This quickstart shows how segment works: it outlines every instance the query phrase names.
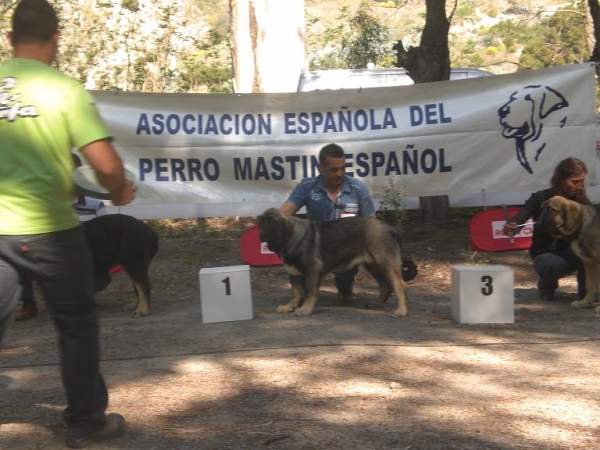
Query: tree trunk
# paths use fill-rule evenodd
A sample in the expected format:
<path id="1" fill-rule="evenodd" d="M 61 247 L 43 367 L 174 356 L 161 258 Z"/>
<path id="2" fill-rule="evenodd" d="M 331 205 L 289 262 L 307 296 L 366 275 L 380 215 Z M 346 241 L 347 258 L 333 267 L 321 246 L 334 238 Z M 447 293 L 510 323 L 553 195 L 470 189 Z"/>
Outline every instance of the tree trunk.
<path id="1" fill-rule="evenodd" d="M 415 83 L 420 83 L 449 80 L 450 74 L 450 59 L 448 41 L 450 22 L 446 15 L 445 0 L 426 0 L 426 20 L 419 47 L 409 47 L 407 51 L 399 40 L 394 47 L 397 52 L 397 60 L 395 65 L 406 69 L 409 75 Z M 426 223 L 444 223 L 449 221 L 450 215 L 449 200 L 447 196 L 420 197 L 419 220 Z"/>
<path id="2" fill-rule="evenodd" d="M 597 64 L 596 71 L 600 76 L 600 72 L 598 68 L 598 64 L 600 64 L 600 6 L 598 0 L 588 0 L 589 10 L 593 25 L 594 46 L 590 60 Z M 600 79 L 598 81 L 600 84 Z"/>
<path id="3" fill-rule="evenodd" d="M 426 196 L 419 198 L 419 221 L 425 223 L 431 223 L 435 224 L 448 222 L 449 218 L 449 200 L 448 196 Z"/>
<path id="4" fill-rule="evenodd" d="M 243 93 L 278 92 L 293 92 L 297 90 L 300 74 L 306 70 L 306 42 L 304 7 L 304 0 L 230 0 L 232 54 L 235 92 Z"/>
<path id="5" fill-rule="evenodd" d="M 260 85 L 256 68 L 255 55 L 256 57 L 256 21 L 253 9 L 250 8 L 249 0 L 229 0 L 231 19 L 231 44 L 234 86 L 234 91 L 240 93 L 245 93 L 260 92 Z"/>

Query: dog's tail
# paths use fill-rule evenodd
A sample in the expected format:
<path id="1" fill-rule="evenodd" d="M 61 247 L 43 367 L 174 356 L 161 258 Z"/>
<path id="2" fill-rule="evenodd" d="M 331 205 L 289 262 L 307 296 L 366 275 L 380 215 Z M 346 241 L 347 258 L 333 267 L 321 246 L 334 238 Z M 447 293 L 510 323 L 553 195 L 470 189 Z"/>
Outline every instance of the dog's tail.
<path id="1" fill-rule="evenodd" d="M 404 281 L 409 281 L 415 278 L 418 274 L 418 270 L 416 264 L 411 260 L 407 259 L 403 259 L 402 264 L 402 277 Z M 401 254 L 402 252 L 402 241 L 398 232 L 394 227 L 394 234 L 400 249 Z"/>
<path id="2" fill-rule="evenodd" d="M 402 277 L 404 281 L 409 281 L 413 279 L 417 276 L 418 272 L 418 270 L 416 264 L 411 260 L 403 260 L 402 265 Z"/>

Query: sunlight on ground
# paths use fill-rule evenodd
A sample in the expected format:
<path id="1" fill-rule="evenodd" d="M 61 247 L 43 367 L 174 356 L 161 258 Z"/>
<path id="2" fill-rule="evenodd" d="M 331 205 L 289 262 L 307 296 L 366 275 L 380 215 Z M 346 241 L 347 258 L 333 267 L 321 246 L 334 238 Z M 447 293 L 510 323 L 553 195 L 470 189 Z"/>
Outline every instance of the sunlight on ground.
<path id="1" fill-rule="evenodd" d="M 28 435 L 35 436 L 39 436 L 45 434 L 50 434 L 44 427 L 26 423 L 9 423 L 5 424 L 0 424 L 0 435 L 3 439 L 10 440 L 11 438 L 15 438 L 19 439 L 23 437 Z M 4 448 L 0 443 L 0 449 Z"/>
<path id="2" fill-rule="evenodd" d="M 57 388 L 61 387 L 60 376 L 57 369 L 53 367 L 41 369 L 35 365 L 31 367 L 19 369 L 4 369 L 2 372 L 5 379 L 4 384 L 6 390 L 23 390 L 27 391 L 46 390 L 52 388 Z"/>

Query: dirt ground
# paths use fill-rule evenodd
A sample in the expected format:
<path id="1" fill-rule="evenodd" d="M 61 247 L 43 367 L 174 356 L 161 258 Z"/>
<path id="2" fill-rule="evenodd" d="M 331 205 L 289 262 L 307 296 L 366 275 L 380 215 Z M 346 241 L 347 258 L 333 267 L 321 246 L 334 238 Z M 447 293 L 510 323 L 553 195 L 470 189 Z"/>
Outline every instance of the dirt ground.
<path id="1" fill-rule="evenodd" d="M 239 236 L 252 219 L 213 221 L 205 238 L 189 232 L 189 221 L 181 221 L 181 236 L 172 230 L 160 241 L 160 249 L 151 270 L 154 291 L 150 317 L 132 319 L 123 308 L 133 297 L 126 275 L 116 274 L 112 284 L 97 297 L 102 324 L 102 369 L 110 390 L 110 410 L 123 413 L 129 426 L 125 437 L 93 448 L 105 449 L 211 449 L 361 450 L 600 449 L 598 374 L 600 370 L 599 319 L 591 310 L 577 310 L 569 306 L 575 298 L 574 277 L 563 280 L 555 302 L 539 301 L 529 258 L 525 251 L 477 253 L 470 249 L 467 218 L 462 217 L 445 226 L 426 226 L 411 221 L 404 227 L 404 253 L 418 264 L 419 274 L 407 287 L 409 316 L 393 320 L 382 310 L 364 308 L 365 302 L 376 297 L 376 283 L 361 268 L 354 302 L 341 304 L 335 296 L 331 276 L 325 281 L 314 314 L 304 318 L 276 313 L 276 306 L 288 300 L 289 285 L 282 267 L 250 268 L 254 320 L 203 324 L 199 301 L 199 269 L 243 264 L 239 252 Z M 60 418 L 65 401 L 57 363 L 56 336 L 42 300 L 37 318 L 11 326 L 0 354 L 0 449 L 62 449 L 65 430 Z M 515 324 L 459 324 L 452 318 L 450 266 L 465 264 L 507 265 L 514 271 Z M 384 308 L 389 312 L 396 306 L 393 298 Z"/>

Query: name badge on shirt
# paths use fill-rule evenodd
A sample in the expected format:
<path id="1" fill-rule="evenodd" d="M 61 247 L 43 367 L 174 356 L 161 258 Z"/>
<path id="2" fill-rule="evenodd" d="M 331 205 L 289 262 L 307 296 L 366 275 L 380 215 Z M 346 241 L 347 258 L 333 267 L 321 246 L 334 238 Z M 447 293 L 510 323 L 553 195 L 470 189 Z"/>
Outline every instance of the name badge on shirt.
<path id="1" fill-rule="evenodd" d="M 357 215 L 359 210 L 359 204 L 347 203 L 345 206 L 344 211 L 340 213 L 340 218 L 342 218 L 353 217 Z"/>

